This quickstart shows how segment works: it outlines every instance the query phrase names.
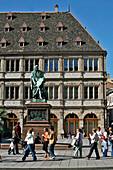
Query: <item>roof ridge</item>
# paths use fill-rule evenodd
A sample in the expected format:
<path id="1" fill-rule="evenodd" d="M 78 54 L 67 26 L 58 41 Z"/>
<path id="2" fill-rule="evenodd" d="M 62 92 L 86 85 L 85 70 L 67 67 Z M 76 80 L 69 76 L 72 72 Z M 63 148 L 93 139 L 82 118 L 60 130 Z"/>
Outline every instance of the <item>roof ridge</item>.
<path id="1" fill-rule="evenodd" d="M 84 27 L 76 17 L 70 12 L 69 12 L 78 22 L 89 35 L 96 43 L 102 50 L 107 51 L 102 47 L 101 46 L 93 37 L 87 30 L 87 29 L 84 28 Z"/>

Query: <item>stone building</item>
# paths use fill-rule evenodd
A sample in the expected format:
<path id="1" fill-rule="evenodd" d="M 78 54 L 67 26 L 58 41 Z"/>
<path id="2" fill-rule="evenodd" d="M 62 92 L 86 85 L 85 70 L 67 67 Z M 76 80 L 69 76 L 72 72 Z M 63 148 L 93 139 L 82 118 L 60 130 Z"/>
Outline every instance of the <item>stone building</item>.
<path id="1" fill-rule="evenodd" d="M 55 12 L 8 12 L 0 13 L 0 109 L 5 108 L 10 119 L 5 123 L 6 131 L 9 135 L 12 129 L 12 128 L 17 121 L 21 122 L 21 128 L 26 121 L 26 116 L 27 114 L 25 104 L 30 102 L 31 95 L 30 86 L 30 75 L 34 65 L 39 64 L 39 69 L 43 71 L 46 79 L 45 87 L 48 91 L 48 103 L 52 105 L 50 120 L 51 124 L 53 125 L 60 139 L 62 133 L 70 133 L 75 134 L 78 127 L 84 127 L 84 129 L 87 134 L 91 131 L 93 127 L 101 126 L 103 129 L 106 118 L 106 55 L 107 53 L 74 16 L 70 11 L 64 12 L 58 12 L 58 4 L 55 7 Z"/>

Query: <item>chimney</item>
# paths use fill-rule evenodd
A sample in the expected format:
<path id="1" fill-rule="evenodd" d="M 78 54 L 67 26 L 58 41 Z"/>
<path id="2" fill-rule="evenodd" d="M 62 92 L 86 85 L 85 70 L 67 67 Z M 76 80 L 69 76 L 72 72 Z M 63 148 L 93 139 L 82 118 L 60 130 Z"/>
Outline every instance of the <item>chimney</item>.
<path id="1" fill-rule="evenodd" d="M 56 4 L 55 7 L 55 12 L 58 12 L 58 4 Z"/>

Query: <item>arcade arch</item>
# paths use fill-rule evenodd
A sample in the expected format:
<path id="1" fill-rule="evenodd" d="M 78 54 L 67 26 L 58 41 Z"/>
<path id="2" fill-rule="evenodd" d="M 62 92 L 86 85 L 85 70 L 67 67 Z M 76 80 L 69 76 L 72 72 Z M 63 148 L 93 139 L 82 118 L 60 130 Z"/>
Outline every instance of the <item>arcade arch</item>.
<path id="1" fill-rule="evenodd" d="M 86 136 L 89 136 L 90 133 L 92 133 L 92 129 L 95 128 L 97 128 L 98 124 L 98 120 L 97 116 L 93 113 L 89 114 L 86 114 L 84 118 L 84 131 L 86 134 Z"/>
<path id="2" fill-rule="evenodd" d="M 68 134 L 66 133 L 70 133 L 74 135 L 75 135 L 77 130 L 79 127 L 79 117 L 75 114 L 68 114 L 65 119 L 65 133 Z"/>
<path id="3" fill-rule="evenodd" d="M 12 137 L 12 133 L 13 127 L 17 124 L 18 120 L 17 116 L 13 113 L 9 113 L 7 114 L 9 117 L 6 121 L 4 125 L 5 125 L 5 136 Z"/>

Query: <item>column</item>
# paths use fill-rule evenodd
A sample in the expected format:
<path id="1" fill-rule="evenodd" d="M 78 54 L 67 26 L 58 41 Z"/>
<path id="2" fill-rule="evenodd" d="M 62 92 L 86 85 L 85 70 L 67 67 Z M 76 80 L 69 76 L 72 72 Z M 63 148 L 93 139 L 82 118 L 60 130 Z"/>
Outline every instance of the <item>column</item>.
<path id="1" fill-rule="evenodd" d="M 2 57 L 1 60 L 1 66 L 2 78 L 4 78 L 5 74 L 4 73 L 6 70 L 6 63 L 5 65 L 6 61 L 5 63 L 5 58 Z"/>
<path id="2" fill-rule="evenodd" d="M 21 82 L 21 83 L 19 91 L 20 101 L 20 105 L 23 105 L 24 95 L 24 85 L 22 81 Z"/>
<path id="3" fill-rule="evenodd" d="M 21 134 L 23 134 L 23 124 L 24 120 L 23 122 L 24 116 L 24 112 L 23 109 L 20 113 L 20 124 L 21 130 Z"/>
<path id="4" fill-rule="evenodd" d="M 83 119 L 79 119 L 79 128 L 85 127 L 84 126 L 83 120 L 84 121 Z"/>
<path id="5" fill-rule="evenodd" d="M 21 73 L 21 78 L 23 78 L 24 74 L 23 76 L 24 68 L 25 68 L 23 56 L 20 60 L 20 66 L 19 70 Z"/>
<path id="6" fill-rule="evenodd" d="M 60 113 L 58 121 L 58 140 L 59 142 L 62 137 L 61 134 L 64 134 L 63 123 L 63 111 L 61 112 Z"/>
<path id="7" fill-rule="evenodd" d="M 60 105 L 63 105 L 63 83 L 60 83 L 59 88 L 60 86 L 60 91 L 59 89 L 60 92 L 60 96 L 59 94 L 60 98 Z"/>

